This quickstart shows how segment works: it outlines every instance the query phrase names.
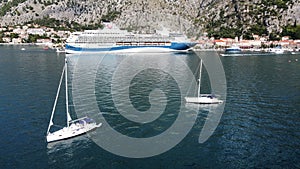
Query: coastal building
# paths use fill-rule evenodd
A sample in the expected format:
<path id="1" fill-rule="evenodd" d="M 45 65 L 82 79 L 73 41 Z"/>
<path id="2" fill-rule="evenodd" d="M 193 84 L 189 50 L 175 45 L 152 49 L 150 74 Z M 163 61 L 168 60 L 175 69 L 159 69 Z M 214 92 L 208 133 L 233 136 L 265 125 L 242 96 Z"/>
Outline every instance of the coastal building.
<path id="1" fill-rule="evenodd" d="M 37 44 L 52 44 L 52 40 L 50 39 L 37 39 Z"/>
<path id="2" fill-rule="evenodd" d="M 36 35 L 40 35 L 41 36 L 45 34 L 45 33 L 44 29 L 40 28 L 30 28 L 28 29 L 27 30 L 28 35 L 29 34 Z"/>
<path id="3" fill-rule="evenodd" d="M 219 47 L 224 48 L 226 47 L 227 43 L 227 42 L 223 40 L 217 40 L 219 39 L 215 40 L 214 39 L 214 44 Z"/>
<path id="4" fill-rule="evenodd" d="M 285 36 L 281 38 L 282 41 L 289 40 L 290 40 L 289 37 L 290 36 Z"/>
<path id="5" fill-rule="evenodd" d="M 20 38 L 13 38 L 11 41 L 12 44 L 18 44 L 22 43 L 22 39 Z"/>
<path id="6" fill-rule="evenodd" d="M 19 37 L 22 39 L 28 39 L 29 37 L 30 36 L 26 33 L 22 34 L 19 34 Z"/>
<path id="7" fill-rule="evenodd" d="M 55 34 L 63 39 L 66 39 L 70 36 L 71 32 L 69 31 L 57 31 Z"/>
<path id="8" fill-rule="evenodd" d="M 26 25 L 22 26 L 22 28 L 23 30 L 27 30 L 29 27 Z"/>
<path id="9" fill-rule="evenodd" d="M 238 46 L 239 46 L 244 49 L 255 48 L 260 48 L 262 44 L 263 43 L 259 40 L 243 40 L 238 42 Z"/>
<path id="10" fill-rule="evenodd" d="M 1 26 L 0 31 L 2 31 L 3 32 L 7 30 L 4 26 L 3 29 Z"/>
<path id="11" fill-rule="evenodd" d="M 20 28 L 17 28 L 13 30 L 13 33 L 20 34 L 25 34 L 26 32 L 26 31 Z"/>
<path id="12" fill-rule="evenodd" d="M 4 37 L 2 38 L 3 42 L 8 43 L 12 42 L 11 41 L 11 38 L 9 37 Z"/>
<path id="13" fill-rule="evenodd" d="M 4 32 L 5 37 L 6 36 L 10 36 L 11 32 Z"/>
<path id="14" fill-rule="evenodd" d="M 293 43 L 293 41 L 287 40 L 282 40 L 278 42 L 277 45 L 287 48 L 289 47 L 289 45 Z"/>
<path id="15" fill-rule="evenodd" d="M 296 46 L 295 48 L 300 49 L 300 40 L 295 40 L 294 42 Z"/>

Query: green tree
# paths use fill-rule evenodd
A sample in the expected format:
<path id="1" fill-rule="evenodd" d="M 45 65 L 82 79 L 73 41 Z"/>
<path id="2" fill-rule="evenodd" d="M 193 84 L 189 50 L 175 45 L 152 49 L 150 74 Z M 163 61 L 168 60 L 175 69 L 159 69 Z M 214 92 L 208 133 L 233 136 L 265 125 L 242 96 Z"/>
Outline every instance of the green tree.
<path id="1" fill-rule="evenodd" d="M 253 40 L 254 39 L 252 34 L 251 33 L 247 31 L 248 32 L 244 32 L 243 35 L 243 39 L 249 40 Z"/>
<path id="2" fill-rule="evenodd" d="M 280 40 L 280 38 L 279 34 L 274 33 L 270 33 L 269 36 L 269 40 L 276 41 Z"/>
<path id="3" fill-rule="evenodd" d="M 122 12 L 116 11 L 109 11 L 107 14 L 102 16 L 101 20 L 107 22 L 113 21 L 114 19 L 118 17 L 121 13 Z"/>
<path id="4" fill-rule="evenodd" d="M 15 33 L 11 33 L 10 36 L 10 38 L 18 38 L 19 36 L 19 34 Z"/>
<path id="5" fill-rule="evenodd" d="M 4 33 L 2 32 L 0 32 L 0 43 L 4 43 L 3 39 L 4 35 Z"/>
<path id="6" fill-rule="evenodd" d="M 266 34 L 264 35 L 268 34 L 268 32 L 266 26 L 259 24 L 254 24 L 256 25 L 252 25 L 250 29 L 249 28 L 250 33 L 256 34 L 261 35 L 259 36 Z"/>
<path id="7" fill-rule="evenodd" d="M 30 34 L 29 35 L 27 42 L 28 43 L 33 43 L 37 42 L 37 39 L 45 39 L 50 38 L 45 35 L 41 35 L 43 36 Z"/>
<path id="8" fill-rule="evenodd" d="M 284 27 L 282 32 L 281 35 L 282 36 L 288 36 L 292 39 L 300 39 L 300 25 L 295 25 L 295 24 L 293 25 L 288 25 Z"/>

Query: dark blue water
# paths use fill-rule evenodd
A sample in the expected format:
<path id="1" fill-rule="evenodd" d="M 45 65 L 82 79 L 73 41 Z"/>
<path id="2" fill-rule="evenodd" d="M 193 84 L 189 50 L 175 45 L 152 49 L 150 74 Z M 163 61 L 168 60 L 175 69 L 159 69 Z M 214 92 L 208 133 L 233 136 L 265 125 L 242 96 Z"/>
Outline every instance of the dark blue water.
<path id="1" fill-rule="evenodd" d="M 281 55 L 230 57 L 221 57 L 225 71 L 227 83 L 227 98 L 224 112 L 219 125 L 213 135 L 203 144 L 198 144 L 198 138 L 206 116 L 207 112 L 203 111 L 199 114 L 195 124 L 187 136 L 171 150 L 157 156 L 141 159 L 135 159 L 117 156 L 103 149 L 88 138 L 83 136 L 54 145 L 47 145 L 45 138 L 52 107 L 64 62 L 64 55 L 58 55 L 52 50 L 45 51 L 41 48 L 35 47 L 26 47 L 26 51 L 20 51 L 21 47 L 15 46 L 0 46 L 0 65 L 0 168 L 300 168 L 300 78 L 299 74 L 300 66 L 299 55 Z M 157 121 L 147 126 L 142 126 L 131 124 L 118 116 L 111 100 L 110 83 L 113 73 L 118 65 L 122 60 L 122 55 L 104 59 L 99 69 L 97 76 L 97 100 L 102 104 L 98 107 L 104 112 L 108 113 L 104 115 L 116 130 L 134 137 L 150 137 L 167 129 L 177 117 L 178 113 L 174 112 L 180 104 L 178 88 L 169 75 L 154 69 L 138 74 L 131 86 L 131 99 L 136 109 L 146 110 L 150 107 L 149 102 L 142 93 L 149 95 L 149 91 L 157 87 L 162 87 L 171 101 L 166 109 L 167 114 L 163 116 Z M 195 54 L 173 56 L 186 62 L 191 69 L 196 71 L 199 60 Z M 64 95 L 59 103 L 55 123 L 63 125 L 64 121 Z M 202 91 L 209 91 L 208 78 L 204 70 Z M 180 75 L 186 68 L 176 68 L 175 72 Z M 174 60 L 168 56 L 165 64 L 171 64 Z M 203 54 L 210 55 L 210 51 Z M 136 128 L 141 127 L 142 131 Z"/>

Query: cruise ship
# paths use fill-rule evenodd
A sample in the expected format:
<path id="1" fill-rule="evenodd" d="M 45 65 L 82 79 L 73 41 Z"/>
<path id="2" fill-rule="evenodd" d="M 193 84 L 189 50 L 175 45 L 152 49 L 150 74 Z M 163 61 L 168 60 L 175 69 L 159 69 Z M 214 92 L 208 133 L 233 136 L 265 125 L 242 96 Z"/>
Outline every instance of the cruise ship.
<path id="1" fill-rule="evenodd" d="M 127 31 L 119 29 L 115 24 L 111 23 L 104 23 L 104 28 L 100 30 L 86 30 L 82 32 L 75 32 L 70 35 L 66 42 L 65 51 L 67 54 L 80 53 L 88 53 L 111 52 L 168 52 L 177 51 L 181 52 L 183 51 L 187 51 L 191 48 L 197 44 L 188 40 L 183 34 L 175 33 L 171 33 L 165 34 L 161 33 L 149 34 L 135 34 Z"/>

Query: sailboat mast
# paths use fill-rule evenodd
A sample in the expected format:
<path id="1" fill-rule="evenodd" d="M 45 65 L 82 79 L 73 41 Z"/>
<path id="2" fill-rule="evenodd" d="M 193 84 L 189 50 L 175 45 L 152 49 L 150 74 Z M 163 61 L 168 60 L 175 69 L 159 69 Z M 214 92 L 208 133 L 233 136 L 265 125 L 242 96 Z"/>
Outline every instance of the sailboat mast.
<path id="1" fill-rule="evenodd" d="M 202 58 L 200 62 L 199 76 L 198 83 L 199 83 L 198 86 L 198 97 L 199 99 L 200 95 L 201 90 L 200 92 L 201 81 L 202 67 Z"/>
<path id="2" fill-rule="evenodd" d="M 65 71 L 66 65 L 65 65 L 62 72 L 59 84 L 57 91 L 56 97 L 55 100 L 52 111 L 50 119 L 48 128 L 47 133 L 48 134 L 49 134 L 50 128 L 53 124 L 53 118 L 56 107 L 57 102 L 59 95 L 62 82 L 63 76 Z"/>
<path id="3" fill-rule="evenodd" d="M 67 58 L 65 58 L 65 93 L 66 97 L 65 95 L 66 99 L 66 107 L 67 121 L 67 125 L 69 128 L 69 121 L 70 121 L 72 120 L 69 113 L 68 98 L 68 83 L 67 78 L 68 80 L 67 71 L 68 73 L 67 68 Z"/>

